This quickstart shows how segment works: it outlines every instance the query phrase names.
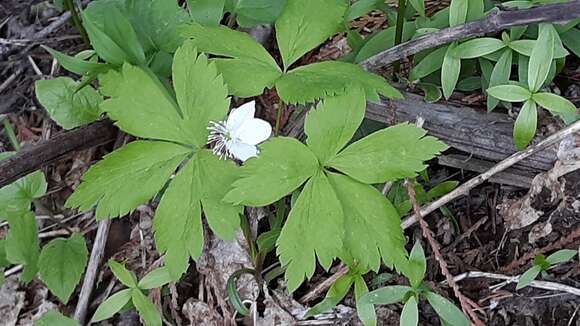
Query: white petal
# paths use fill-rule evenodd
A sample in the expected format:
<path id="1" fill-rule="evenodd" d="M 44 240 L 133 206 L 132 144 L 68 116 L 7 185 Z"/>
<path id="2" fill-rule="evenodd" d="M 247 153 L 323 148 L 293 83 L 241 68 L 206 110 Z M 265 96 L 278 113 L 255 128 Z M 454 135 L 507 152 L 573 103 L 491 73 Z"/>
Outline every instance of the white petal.
<path id="1" fill-rule="evenodd" d="M 258 155 L 258 148 L 255 146 L 246 144 L 239 142 L 235 142 L 230 145 L 229 150 L 232 155 L 237 159 L 243 162 L 252 157 L 257 157 Z"/>
<path id="2" fill-rule="evenodd" d="M 237 130 L 231 133 L 232 137 L 244 143 L 251 145 L 256 145 L 266 140 L 270 137 L 272 132 L 272 128 L 269 123 L 261 119 L 253 119 L 245 121 Z"/>
<path id="3" fill-rule="evenodd" d="M 239 107 L 232 110 L 227 120 L 226 127 L 230 132 L 234 132 L 236 130 L 246 121 L 253 118 L 255 114 L 255 100 L 250 102 L 246 103 Z"/>

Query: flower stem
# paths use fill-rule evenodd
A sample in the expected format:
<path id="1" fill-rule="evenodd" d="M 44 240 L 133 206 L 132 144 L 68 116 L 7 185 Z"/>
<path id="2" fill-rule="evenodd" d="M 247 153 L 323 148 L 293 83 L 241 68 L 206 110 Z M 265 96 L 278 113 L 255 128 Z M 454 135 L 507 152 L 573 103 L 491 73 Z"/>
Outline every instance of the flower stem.
<path id="1" fill-rule="evenodd" d="M 403 31 L 405 19 L 406 5 L 406 0 L 398 0 L 397 18 L 395 35 L 395 39 L 394 46 L 401 44 L 402 42 Z M 400 61 L 395 61 L 393 68 L 393 73 L 396 74 L 400 71 Z"/>
<path id="2" fill-rule="evenodd" d="M 79 14 L 77 10 L 81 8 L 76 8 L 76 7 L 72 0 L 65 0 L 64 2 L 64 6 L 65 10 L 68 10 L 71 14 L 71 18 L 74 26 L 80 34 L 81 38 L 86 44 L 90 44 L 90 42 L 87 33 L 82 24 Z"/>

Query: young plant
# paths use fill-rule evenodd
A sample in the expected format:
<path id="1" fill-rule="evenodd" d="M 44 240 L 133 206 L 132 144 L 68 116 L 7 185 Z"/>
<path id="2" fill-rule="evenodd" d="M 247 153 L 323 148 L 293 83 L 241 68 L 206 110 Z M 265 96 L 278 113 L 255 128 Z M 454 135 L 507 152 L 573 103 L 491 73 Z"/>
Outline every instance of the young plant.
<path id="1" fill-rule="evenodd" d="M 524 273 L 520 278 L 517 284 L 516 289 L 518 290 L 528 286 L 535 280 L 540 273 L 544 273 L 558 264 L 570 261 L 572 259 L 578 254 L 577 250 L 562 249 L 546 257 L 543 255 L 539 255 L 535 257 L 533 262 L 533 266 Z"/>
<path id="2" fill-rule="evenodd" d="M 230 94 L 241 97 L 249 97 L 262 94 L 265 88 L 275 87 L 281 99 L 287 103 L 305 103 L 343 92 L 346 87 L 353 84 L 364 89 L 368 100 L 379 101 L 379 94 L 389 97 L 401 98 L 401 94 L 397 90 L 390 86 L 380 77 L 367 72 L 357 65 L 335 61 L 321 62 L 289 70 L 298 59 L 336 33 L 344 29 L 343 23 L 349 7 L 342 1 L 330 0 L 317 1 L 295 0 L 288 2 L 282 14 L 275 22 L 276 36 L 283 63 L 283 70 L 279 67 L 275 60 L 262 45 L 245 33 L 232 30 L 225 27 L 211 27 L 193 24 L 181 28 L 183 35 L 190 39 L 200 51 L 219 56 L 213 59 L 228 86 Z"/>
<path id="3" fill-rule="evenodd" d="M 515 145 L 518 150 L 523 150 L 533 138 L 536 132 L 537 126 L 537 109 L 538 105 L 555 114 L 561 115 L 572 114 L 576 113 L 576 107 L 568 100 L 556 94 L 540 91 L 548 76 L 550 69 L 550 64 L 554 57 L 554 41 L 556 32 L 551 24 L 541 24 L 539 37 L 533 48 L 529 61 L 527 77 L 527 87 L 517 84 L 510 84 L 491 87 L 487 91 L 489 95 L 503 101 L 512 102 L 524 102 L 516 120 L 513 133 Z"/>
<path id="4" fill-rule="evenodd" d="M 438 315 L 443 325 L 460 326 L 466 326 L 470 325 L 469 321 L 462 312 L 454 304 L 443 297 L 430 290 L 424 282 L 426 270 L 426 261 L 423 249 L 417 241 L 414 246 L 409 257 L 408 266 L 404 271 L 404 275 L 409 279 L 410 286 L 398 285 L 384 287 L 370 292 L 362 296 L 359 300 L 360 304 L 392 304 L 400 302 L 404 304 L 400 319 L 400 325 L 409 326 L 417 326 L 419 321 L 418 306 L 420 299 L 425 298 Z M 365 325 L 375 325 L 371 323 L 365 323 Z"/>
<path id="5" fill-rule="evenodd" d="M 412 176 L 426 167 L 422 164 L 448 147 L 432 137 L 425 137 L 425 131 L 408 124 L 403 124 L 378 131 L 344 148 L 350 140 L 362 122 L 366 105 L 364 89 L 353 86 L 348 88 L 344 94 L 327 98 L 308 114 L 305 124 L 305 131 L 308 138 L 305 145 L 295 139 L 284 137 L 275 137 L 264 143 L 259 158 L 248 160 L 241 170 L 241 178 L 233 182 L 233 189 L 223 198 L 227 202 L 255 207 L 269 205 L 292 193 L 297 189 L 301 189 L 277 241 L 277 252 L 286 271 L 285 275 L 289 290 L 293 291 L 306 279 L 313 275 L 317 260 L 327 270 L 335 258 L 339 257 L 351 266 L 356 262 L 360 269 L 378 270 L 381 260 L 389 266 L 401 267 L 405 262 L 404 238 L 400 226 L 400 219 L 394 207 L 373 185 Z"/>
<path id="6" fill-rule="evenodd" d="M 132 306 L 136 308 L 139 314 L 147 326 L 162 326 L 162 318 L 156 307 L 149 299 L 144 292 L 148 290 L 161 287 L 171 282 L 172 277 L 166 267 L 161 267 L 150 272 L 138 282 L 134 273 L 126 269 L 125 266 L 115 261 L 109 261 L 109 267 L 115 276 L 127 289 L 122 290 L 115 293 L 99 305 L 91 320 L 92 324 L 112 317 L 130 302 Z"/>
<path id="7" fill-rule="evenodd" d="M 126 63 L 114 85 L 118 90 L 117 95 L 102 103 L 101 107 L 119 128 L 132 135 L 145 139 L 132 142 L 108 155 L 100 162 L 92 166 L 84 176 L 81 184 L 67 202 L 67 206 L 88 210 L 96 206 L 96 219 L 102 219 L 123 216 L 151 199 L 160 192 L 178 168 L 179 170 L 163 194 L 155 216 L 154 227 L 156 244 L 160 253 L 165 254 L 165 263 L 174 279 L 178 279 L 187 269 L 189 257 L 196 259 L 201 255 L 204 241 L 201 217 L 202 210 L 212 230 L 223 239 L 233 239 L 240 222 L 241 207 L 225 203 L 221 200 L 238 176 L 238 170 L 234 162 L 220 159 L 207 148 L 210 121 L 223 121 L 228 113 L 230 101 L 227 97 L 227 89 L 213 62 L 209 63 L 205 55 L 197 53 L 192 42 L 186 42 L 177 50 L 173 63 L 173 83 L 176 99 L 160 81 L 143 69 Z"/>

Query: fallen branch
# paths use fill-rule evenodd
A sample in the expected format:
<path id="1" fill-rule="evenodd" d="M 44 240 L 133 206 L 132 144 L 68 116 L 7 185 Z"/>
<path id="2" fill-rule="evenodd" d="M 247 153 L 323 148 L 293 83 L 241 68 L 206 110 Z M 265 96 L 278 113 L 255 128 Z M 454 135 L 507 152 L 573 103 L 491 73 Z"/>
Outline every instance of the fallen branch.
<path id="1" fill-rule="evenodd" d="M 1 188 L 38 169 L 62 158 L 72 152 L 86 149 L 107 143 L 113 140 L 117 132 L 117 130 L 109 120 L 102 120 L 87 126 L 61 133 L 49 140 L 31 147 L 25 148 L 20 152 L 10 158 L 0 161 L 0 188 Z"/>
<path id="2" fill-rule="evenodd" d="M 462 274 L 455 277 L 454 280 L 456 282 L 471 278 L 487 278 L 503 280 L 507 283 L 517 283 L 522 275 L 510 276 L 501 274 L 482 272 L 474 271 L 470 271 Z M 575 288 L 570 286 L 553 282 L 541 281 L 533 280 L 529 286 L 540 289 L 556 291 L 569 293 L 580 297 L 580 289 Z"/>
<path id="3" fill-rule="evenodd" d="M 486 181 L 496 174 L 510 167 L 535 153 L 557 144 L 565 138 L 580 131 L 580 120 L 571 125 L 550 136 L 539 143 L 529 147 L 525 150 L 514 154 L 506 159 L 500 162 L 490 169 L 465 183 L 446 195 L 423 207 L 418 214 L 416 213 L 403 219 L 401 224 L 403 229 L 408 228 L 417 222 L 421 216 L 425 216 L 453 200 L 462 196 L 467 195 L 470 190 Z"/>
<path id="4" fill-rule="evenodd" d="M 384 51 L 362 62 L 361 65 L 366 69 L 372 71 L 376 71 L 394 62 L 412 55 L 424 50 L 433 48 L 456 41 L 497 32 L 511 27 L 548 22 L 554 23 L 572 20 L 580 17 L 580 1 L 576 0 L 571 2 L 536 6 L 528 9 L 514 10 L 500 10 L 496 9 L 482 19 L 464 24 L 444 29 L 433 33 L 429 33 Z"/>
<path id="5" fill-rule="evenodd" d="M 467 298 L 462 294 L 451 273 L 449 272 L 447 264 L 441 252 L 440 247 L 433 233 L 430 229 L 427 223 L 422 217 L 421 210 L 416 198 L 416 194 L 413 185 L 409 180 L 405 180 L 405 186 L 414 211 L 416 215 L 424 237 L 427 241 L 438 263 L 442 273 L 445 277 L 450 287 L 452 288 L 455 295 L 459 300 L 462 309 L 465 314 L 470 317 L 472 323 L 477 326 L 481 326 L 485 325 L 477 316 L 474 311 L 474 308 L 479 308 L 473 306 L 473 302 Z"/>

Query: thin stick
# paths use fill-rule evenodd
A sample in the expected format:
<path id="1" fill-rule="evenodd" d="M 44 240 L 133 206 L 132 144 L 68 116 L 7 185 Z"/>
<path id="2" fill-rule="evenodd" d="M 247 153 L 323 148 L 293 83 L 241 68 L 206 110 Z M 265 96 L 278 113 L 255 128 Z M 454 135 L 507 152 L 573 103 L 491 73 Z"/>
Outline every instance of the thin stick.
<path id="1" fill-rule="evenodd" d="M 487 278 L 504 280 L 507 283 L 517 283 L 522 275 L 511 276 L 500 274 L 483 272 L 475 271 L 471 271 L 459 275 L 454 278 L 454 281 L 457 282 L 470 278 Z M 539 281 L 535 280 L 530 283 L 530 286 L 540 289 L 556 291 L 564 292 L 578 296 L 580 296 L 580 289 L 575 288 L 570 286 L 553 282 L 543 281 Z"/>
<path id="2" fill-rule="evenodd" d="M 543 140 L 537 144 L 530 147 L 523 151 L 514 154 L 497 164 L 487 171 L 470 180 L 446 195 L 431 203 L 423 207 L 420 211 L 420 216 L 425 216 L 453 200 L 467 194 L 470 190 L 486 181 L 496 174 L 510 167 L 528 157 L 538 152 L 558 143 L 567 137 L 580 131 L 580 120 Z M 404 218 L 401 224 L 403 229 L 407 229 L 418 221 L 417 212 L 416 214 Z"/>
<path id="3" fill-rule="evenodd" d="M 495 10 L 482 19 L 457 26 L 444 29 L 433 33 L 429 33 L 384 51 L 366 60 L 361 63 L 364 68 L 371 71 L 375 71 L 396 61 L 405 58 L 421 51 L 437 47 L 442 45 L 472 37 L 481 36 L 488 33 L 494 33 L 510 27 L 548 22 L 563 22 L 575 19 L 580 17 L 580 0 L 563 3 L 546 5 L 542 5 L 528 9 L 514 10 Z"/>
<path id="4" fill-rule="evenodd" d="M 303 304 L 307 303 L 321 296 L 323 292 L 325 292 L 336 280 L 342 276 L 347 274 L 349 270 L 347 266 L 341 264 L 338 271 L 328 278 L 319 284 L 313 289 L 299 299 L 299 302 Z"/>
<path id="5" fill-rule="evenodd" d="M 473 310 L 472 302 L 462 294 L 451 273 L 449 272 L 447 264 L 441 253 L 440 246 L 434 236 L 427 223 L 423 220 L 420 207 L 416 199 L 416 194 L 411 182 L 407 179 L 404 184 L 406 188 L 415 213 L 418 218 L 419 224 L 422 230 L 423 235 L 429 244 L 438 263 L 442 273 L 446 278 L 449 285 L 453 290 L 455 296 L 459 299 L 461 307 L 464 313 L 469 316 L 474 325 L 483 326 L 485 325 L 477 316 Z"/>
<path id="6" fill-rule="evenodd" d="M 98 275 L 99 266 L 104 255 L 104 249 L 107 241 L 111 220 L 110 218 L 99 222 L 97 232 L 88 265 L 79 297 L 79 300 L 76 307 L 74 317 L 80 324 L 84 324 L 91 295 L 95 281 Z"/>

